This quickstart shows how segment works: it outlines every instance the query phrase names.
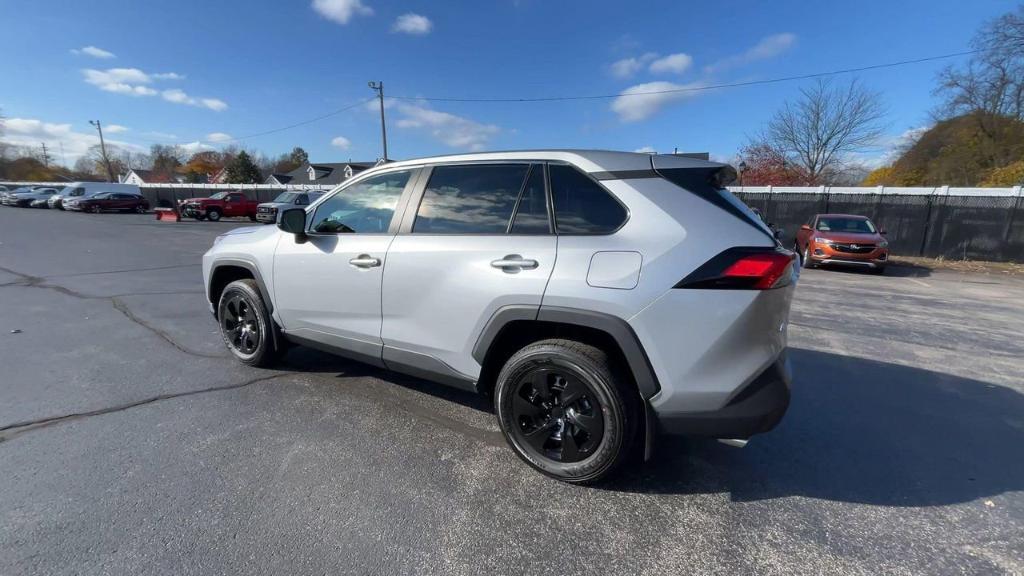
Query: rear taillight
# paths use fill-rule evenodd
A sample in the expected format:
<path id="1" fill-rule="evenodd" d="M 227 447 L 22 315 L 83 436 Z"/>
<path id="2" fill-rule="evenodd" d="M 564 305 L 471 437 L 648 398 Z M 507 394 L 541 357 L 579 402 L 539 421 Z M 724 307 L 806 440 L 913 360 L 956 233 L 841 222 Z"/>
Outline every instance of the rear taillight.
<path id="1" fill-rule="evenodd" d="M 795 253 L 779 248 L 738 247 L 725 250 L 697 269 L 677 284 L 673 288 L 696 289 L 731 289 L 764 290 L 786 286 L 792 283 L 794 276 Z"/>

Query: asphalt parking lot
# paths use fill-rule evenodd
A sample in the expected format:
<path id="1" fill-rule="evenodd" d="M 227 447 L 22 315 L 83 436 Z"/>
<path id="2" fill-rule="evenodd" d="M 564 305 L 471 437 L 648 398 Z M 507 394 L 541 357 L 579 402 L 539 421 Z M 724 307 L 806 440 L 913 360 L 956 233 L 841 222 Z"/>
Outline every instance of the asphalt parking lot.
<path id="1" fill-rule="evenodd" d="M 739 450 L 708 441 L 662 441 L 655 461 L 608 485 L 589 489 L 564 485 L 534 473 L 506 448 L 487 405 L 474 396 L 297 348 L 279 371 L 251 369 L 229 359 L 205 306 L 199 259 L 217 233 L 249 222 L 156 223 L 151 215 L 95 215 L 3 208 L 0 216 L 0 574 L 516 574 L 849 573 L 853 574 L 1024 573 L 1024 282 L 1020 278 L 896 269 L 886 277 L 822 270 L 805 271 L 799 283 L 789 331 L 795 378 L 791 410 L 778 428 Z"/>

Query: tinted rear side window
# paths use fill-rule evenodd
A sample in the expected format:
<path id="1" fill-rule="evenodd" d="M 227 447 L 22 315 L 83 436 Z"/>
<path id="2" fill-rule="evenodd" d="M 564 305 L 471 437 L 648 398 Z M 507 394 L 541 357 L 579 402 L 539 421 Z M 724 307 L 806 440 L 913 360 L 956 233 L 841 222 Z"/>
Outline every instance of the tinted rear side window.
<path id="1" fill-rule="evenodd" d="M 551 164 L 549 168 L 551 190 L 555 215 L 556 229 L 559 234 L 608 234 L 614 232 L 624 223 L 628 216 L 625 208 L 602 187 L 587 176 L 571 166 Z"/>
<path id="2" fill-rule="evenodd" d="M 482 165 L 440 166 L 433 169 L 418 210 L 413 229 L 413 233 L 438 234 L 505 234 L 529 168 L 526 164 L 506 165 Z"/>

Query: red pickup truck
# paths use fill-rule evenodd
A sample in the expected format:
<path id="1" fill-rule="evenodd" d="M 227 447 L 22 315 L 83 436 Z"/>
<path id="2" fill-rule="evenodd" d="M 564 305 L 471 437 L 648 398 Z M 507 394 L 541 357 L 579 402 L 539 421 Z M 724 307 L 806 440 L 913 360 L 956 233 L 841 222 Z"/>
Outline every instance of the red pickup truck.
<path id="1" fill-rule="evenodd" d="M 248 217 L 251 221 L 256 221 L 258 201 L 249 199 L 242 191 L 226 191 L 216 193 L 207 198 L 192 198 L 180 202 L 179 209 L 182 217 L 190 217 L 200 220 L 208 219 L 212 221 L 218 221 L 223 217 Z"/>

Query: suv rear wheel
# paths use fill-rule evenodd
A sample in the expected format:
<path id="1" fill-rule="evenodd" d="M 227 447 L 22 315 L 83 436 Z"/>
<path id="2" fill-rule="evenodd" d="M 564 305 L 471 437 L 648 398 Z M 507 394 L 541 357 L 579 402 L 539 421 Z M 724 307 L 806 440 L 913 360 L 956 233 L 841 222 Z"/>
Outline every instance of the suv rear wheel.
<path id="1" fill-rule="evenodd" d="M 597 482 L 609 476 L 629 457 L 636 442 L 640 415 L 637 395 L 617 373 L 607 354 L 592 346 L 575 341 L 552 339 L 533 343 L 516 352 L 502 368 L 495 386 L 495 408 L 500 426 L 506 439 L 518 455 L 540 472 L 566 482 L 581 484 Z"/>
<path id="2" fill-rule="evenodd" d="M 243 279 L 232 282 L 226 286 L 221 295 L 218 306 L 218 318 L 222 337 L 230 352 L 240 361 L 250 366 L 265 367 L 272 365 L 277 358 L 272 332 L 274 326 L 255 281 L 250 279 Z"/>

